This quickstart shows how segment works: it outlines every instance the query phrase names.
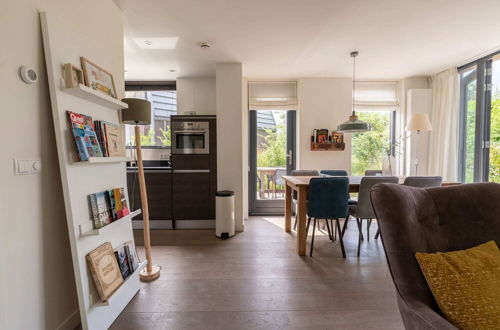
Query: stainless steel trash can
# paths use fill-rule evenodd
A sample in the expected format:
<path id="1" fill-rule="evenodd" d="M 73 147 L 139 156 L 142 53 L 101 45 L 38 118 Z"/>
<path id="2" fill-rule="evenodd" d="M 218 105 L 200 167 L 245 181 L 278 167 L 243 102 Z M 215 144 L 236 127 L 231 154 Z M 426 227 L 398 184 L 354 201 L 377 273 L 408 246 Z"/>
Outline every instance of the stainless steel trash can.
<path id="1" fill-rule="evenodd" d="M 216 236 L 220 238 L 225 239 L 232 237 L 235 233 L 234 214 L 234 191 L 223 190 L 225 191 L 218 191 L 216 194 Z"/>

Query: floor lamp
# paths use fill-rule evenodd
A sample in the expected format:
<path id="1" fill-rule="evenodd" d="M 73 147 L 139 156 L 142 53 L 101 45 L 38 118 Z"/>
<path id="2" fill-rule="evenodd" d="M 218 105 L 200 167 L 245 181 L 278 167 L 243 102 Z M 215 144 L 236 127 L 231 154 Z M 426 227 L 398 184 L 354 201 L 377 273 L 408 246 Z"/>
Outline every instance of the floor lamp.
<path id="1" fill-rule="evenodd" d="M 415 172 L 415 176 L 419 175 L 418 174 L 419 158 L 419 147 L 420 131 L 431 131 L 432 127 L 428 115 L 425 113 L 418 113 L 412 115 L 406 126 L 405 131 L 416 131 L 417 133 L 416 149 Z"/>
<path id="2" fill-rule="evenodd" d="M 156 279 L 160 276 L 160 271 L 161 267 L 152 263 L 150 234 L 149 215 L 147 195 L 142 157 L 140 125 L 149 125 L 151 122 L 151 102 L 142 99 L 132 98 L 125 98 L 122 101 L 128 104 L 129 108 L 122 111 L 122 123 L 135 125 L 135 136 L 137 159 L 138 172 L 143 218 L 144 243 L 147 262 L 146 268 L 142 269 L 140 273 L 140 279 L 143 281 L 152 281 Z"/>

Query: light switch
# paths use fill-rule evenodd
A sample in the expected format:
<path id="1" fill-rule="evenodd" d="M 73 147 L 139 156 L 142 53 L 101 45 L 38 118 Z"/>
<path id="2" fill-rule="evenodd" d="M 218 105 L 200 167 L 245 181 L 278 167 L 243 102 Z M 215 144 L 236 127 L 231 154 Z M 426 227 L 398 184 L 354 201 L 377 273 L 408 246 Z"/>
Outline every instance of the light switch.
<path id="1" fill-rule="evenodd" d="M 41 169 L 41 161 L 37 159 L 14 159 L 14 163 L 15 175 L 27 175 L 34 174 L 38 173 Z"/>

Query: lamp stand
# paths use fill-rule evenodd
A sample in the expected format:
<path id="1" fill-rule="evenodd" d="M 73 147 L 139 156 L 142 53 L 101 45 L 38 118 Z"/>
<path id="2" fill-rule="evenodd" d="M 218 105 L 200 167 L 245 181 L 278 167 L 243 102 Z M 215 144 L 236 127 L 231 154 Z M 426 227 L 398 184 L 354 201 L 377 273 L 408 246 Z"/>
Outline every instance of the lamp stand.
<path id="1" fill-rule="evenodd" d="M 142 269 L 140 273 L 140 277 L 141 281 L 149 282 L 157 279 L 160 275 L 160 266 L 152 264 L 151 248 L 149 218 L 149 214 L 144 172 L 143 162 L 142 158 L 141 139 L 140 129 L 138 125 L 135 126 L 135 134 L 136 148 L 138 172 L 143 217 L 144 244 L 147 262 L 146 268 Z"/>
<path id="2" fill-rule="evenodd" d="M 420 130 L 417 130 L 417 135 L 416 148 L 416 152 L 415 169 L 415 176 L 418 176 L 419 157 L 419 146 L 420 134 Z"/>

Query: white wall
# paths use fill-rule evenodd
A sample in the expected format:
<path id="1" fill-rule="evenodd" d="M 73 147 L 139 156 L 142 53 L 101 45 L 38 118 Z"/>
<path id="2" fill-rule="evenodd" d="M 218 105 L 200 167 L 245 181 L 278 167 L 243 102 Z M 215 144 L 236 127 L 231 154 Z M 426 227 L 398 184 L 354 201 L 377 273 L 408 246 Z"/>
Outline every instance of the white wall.
<path id="1" fill-rule="evenodd" d="M 182 114 L 187 111 L 196 111 L 196 114 L 203 115 L 212 115 L 216 114 L 216 101 L 215 97 L 216 93 L 216 83 L 215 78 L 209 78 L 178 78 L 176 83 L 177 87 L 177 102 L 178 114 Z"/>
<path id="2" fill-rule="evenodd" d="M 242 67 L 241 63 L 217 63 L 216 68 L 216 92 L 217 136 L 218 143 L 217 154 L 218 181 L 217 190 L 232 190 L 235 194 L 235 229 L 242 232 L 244 224 L 244 205 L 243 200 L 247 198 L 247 192 L 244 188 L 244 161 L 243 154 L 247 147 L 242 144 L 246 143 L 243 137 L 243 88 Z"/>
<path id="3" fill-rule="evenodd" d="M 298 80 L 298 88 L 299 110 L 297 116 L 297 136 L 298 158 L 297 169 L 346 169 L 350 174 L 351 168 L 351 134 L 344 134 L 344 138 L 346 145 L 345 151 L 310 151 L 310 138 L 314 128 L 326 128 L 330 130 L 336 130 L 337 125 L 347 120 L 351 113 L 352 105 L 351 97 L 352 89 L 352 78 L 303 78 Z"/>
<path id="4" fill-rule="evenodd" d="M 419 161 L 418 175 L 428 175 L 428 161 L 429 139 L 430 132 L 420 132 L 420 138 L 418 151 L 417 150 L 417 132 L 406 132 L 411 135 L 408 152 L 410 159 L 409 165 L 410 167 L 409 171 L 410 175 L 415 175 L 415 168 L 417 152 Z M 407 93 L 407 114 L 409 119 L 414 114 L 421 113 L 425 113 L 429 115 L 429 119 L 431 118 L 432 104 L 432 89 L 409 89 Z"/>
<path id="5" fill-rule="evenodd" d="M 40 0 L 19 0 L 0 2 L 0 38 L 2 45 L 0 52 L 0 86 L 3 108 L 3 121 L 0 138 L 3 142 L 0 165 L 0 181 L 2 185 L 0 192 L 0 212 L 2 219 L 0 236 L 0 329 L 39 329 L 72 328 L 78 320 L 76 293 L 56 148 L 40 29 L 39 10 L 45 10 L 79 30 L 98 29 L 98 24 L 105 22 L 107 31 L 122 31 L 121 14 L 112 1 Z M 42 159 L 42 170 L 38 175 L 13 176 L 13 158 L 27 158 Z M 106 43 L 113 57 L 115 80 L 118 89 L 123 89 L 123 42 L 118 38 L 116 42 Z M 24 64 L 35 68 L 39 74 L 39 81 L 33 85 L 26 85 L 18 78 L 18 67 Z"/>

